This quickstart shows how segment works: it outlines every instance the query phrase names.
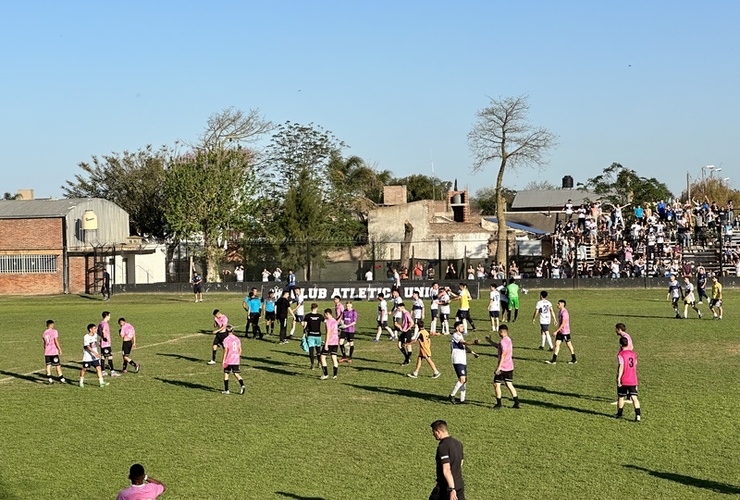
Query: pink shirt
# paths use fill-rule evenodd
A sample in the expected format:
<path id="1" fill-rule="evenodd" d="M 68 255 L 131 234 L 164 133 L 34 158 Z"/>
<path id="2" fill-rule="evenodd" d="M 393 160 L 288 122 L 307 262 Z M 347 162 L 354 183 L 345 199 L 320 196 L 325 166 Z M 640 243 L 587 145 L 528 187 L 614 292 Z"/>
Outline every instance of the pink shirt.
<path id="1" fill-rule="evenodd" d="M 638 386 L 637 373 L 637 356 L 635 352 L 631 350 L 621 350 L 618 355 L 618 359 L 619 365 L 623 367 L 623 373 L 621 379 L 621 384 L 624 386 Z"/>
<path id="2" fill-rule="evenodd" d="M 101 321 L 98 326 L 97 333 L 101 337 L 100 346 L 101 348 L 112 347 L 110 332 L 110 327 L 109 323 L 105 321 Z"/>
<path id="3" fill-rule="evenodd" d="M 628 340 L 628 344 L 626 348 L 627 350 L 632 351 L 633 349 L 633 345 L 632 340 L 630 335 L 626 333 L 624 333 L 620 335 Z"/>
<path id="4" fill-rule="evenodd" d="M 55 341 L 58 337 L 58 331 L 54 329 L 48 329 L 43 332 L 42 336 L 44 344 L 44 356 L 54 356 L 59 354 Z"/>
<path id="5" fill-rule="evenodd" d="M 125 323 L 121 328 L 120 334 L 121 338 L 125 341 L 132 341 L 135 334 L 135 330 L 134 327 L 130 324 L 129 323 Z"/>
<path id="6" fill-rule="evenodd" d="M 498 355 L 500 362 L 500 369 L 503 371 L 512 371 L 514 368 L 513 360 L 512 356 L 513 352 L 513 346 L 512 341 L 510 337 L 507 336 L 502 338 L 499 344 L 498 351 Z"/>
<path id="7" fill-rule="evenodd" d="M 218 329 L 225 328 L 228 324 L 228 320 L 227 316 L 222 314 L 220 317 L 214 317 L 214 321 Z"/>
<path id="8" fill-rule="evenodd" d="M 413 320 L 411 315 L 408 311 L 404 311 L 402 317 L 401 325 L 401 329 L 402 331 L 406 331 L 410 330 L 413 324 Z"/>
<path id="9" fill-rule="evenodd" d="M 559 317 L 559 324 L 563 327 L 559 329 L 560 333 L 565 335 L 570 334 L 570 330 L 569 313 L 564 307 L 560 312 Z"/>
<path id="10" fill-rule="evenodd" d="M 344 305 L 340 302 L 335 304 L 335 318 L 338 319 L 342 318 L 342 315 L 345 309 Z"/>
<path id="11" fill-rule="evenodd" d="M 224 356 L 223 363 L 224 368 L 229 365 L 240 365 L 241 342 L 239 338 L 232 334 L 227 336 L 223 343 L 226 350 Z"/>
<path id="12" fill-rule="evenodd" d="M 142 485 L 132 485 L 119 493 L 115 500 L 151 500 L 155 499 L 164 492 L 164 488 L 162 485 L 151 483 L 146 483 Z"/>
<path id="13" fill-rule="evenodd" d="M 338 345 L 339 341 L 338 337 L 338 333 L 337 320 L 333 318 L 329 318 L 325 320 L 326 330 L 326 345 Z"/>

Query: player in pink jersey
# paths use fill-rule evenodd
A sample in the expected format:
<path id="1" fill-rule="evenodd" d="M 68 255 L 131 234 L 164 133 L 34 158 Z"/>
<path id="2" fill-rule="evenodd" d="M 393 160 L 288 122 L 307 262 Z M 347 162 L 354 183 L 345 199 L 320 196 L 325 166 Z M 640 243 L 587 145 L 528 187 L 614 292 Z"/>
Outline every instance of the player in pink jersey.
<path id="1" fill-rule="evenodd" d="M 631 337 L 626 331 L 626 325 L 623 323 L 617 323 L 615 326 L 615 332 L 619 337 L 621 343 L 621 338 L 626 338 L 628 341 L 627 349 L 633 351 L 633 345 Z M 633 404 L 630 396 L 626 396 L 625 403 Z M 618 405 L 618 400 L 611 403 L 613 405 Z"/>
<path id="2" fill-rule="evenodd" d="M 495 390 L 496 403 L 492 408 L 499 411 L 502 407 L 502 397 L 501 384 L 504 383 L 509 391 L 514 401 L 512 408 L 518 409 L 520 408 L 518 396 L 517 392 L 513 385 L 514 366 L 513 359 L 513 345 L 509 334 L 507 325 L 501 324 L 498 329 L 498 333 L 500 338 L 500 342 L 494 342 L 488 335 L 486 338 L 491 344 L 498 348 L 498 356 L 499 360 L 495 372 L 493 381 Z"/>
<path id="3" fill-rule="evenodd" d="M 627 338 L 621 336 L 620 341 L 621 350 L 618 355 L 617 387 L 618 401 L 618 409 L 615 418 L 622 418 L 625 398 L 630 396 L 634 405 L 635 413 L 635 421 L 640 423 L 641 417 L 641 407 L 638 398 L 637 357 L 635 352 L 627 348 L 629 342 Z"/>
<path id="4" fill-rule="evenodd" d="M 54 327 L 54 321 L 49 319 L 46 323 L 46 329 L 42 335 L 44 350 L 46 376 L 50 385 L 54 383 L 51 374 L 51 367 L 54 366 L 58 376 L 59 383 L 67 383 L 62 373 L 60 358 L 62 354 L 62 351 L 58 341 L 58 332 Z"/>
<path id="5" fill-rule="evenodd" d="M 223 394 L 230 394 L 229 387 L 229 374 L 233 373 L 240 385 L 240 394 L 245 394 L 245 389 L 244 382 L 240 374 L 240 360 L 242 351 L 240 339 L 234 333 L 233 327 L 228 324 L 225 330 L 227 335 L 223 342 L 224 352 L 223 362 L 224 376 L 224 389 Z"/>
<path id="6" fill-rule="evenodd" d="M 571 354 L 571 360 L 567 364 L 576 364 L 577 360 L 571 340 L 570 318 L 568 310 L 566 308 L 566 301 L 562 299 L 558 301 L 557 306 L 559 310 L 558 319 L 559 326 L 555 332 L 556 340 L 552 358 L 552 359 L 545 362 L 548 364 L 556 364 L 561 343 L 564 341 Z"/>
<path id="7" fill-rule="evenodd" d="M 130 356 L 132 350 L 136 348 L 136 332 L 132 324 L 126 322 L 125 318 L 119 318 L 118 323 L 120 328 L 119 330 L 119 334 L 122 339 L 123 365 L 123 373 L 127 373 L 128 364 L 131 364 L 134 368 L 137 374 L 140 370 L 141 365 L 133 361 Z"/>
<path id="8" fill-rule="evenodd" d="M 404 360 L 401 366 L 405 366 L 409 365 L 412 354 L 412 347 L 410 343 L 413 337 L 414 329 L 414 322 L 411 314 L 406 308 L 404 303 L 400 302 L 397 307 L 400 316 L 394 318 L 394 326 L 396 331 L 399 332 L 397 336 L 398 340 L 398 348 L 404 357 Z"/>
<path id="9" fill-rule="evenodd" d="M 217 361 L 215 361 L 217 349 L 219 346 L 223 348 L 223 342 L 227 335 L 226 329 L 228 325 L 228 318 L 216 308 L 213 312 L 214 320 L 214 328 L 213 332 L 214 338 L 212 346 L 212 359 L 206 364 L 215 365 Z"/>
<path id="10" fill-rule="evenodd" d="M 111 313 L 108 311 L 103 311 L 102 315 L 102 319 L 97 328 L 97 334 L 100 339 L 99 345 L 101 352 L 101 369 L 104 377 L 108 374 L 105 371 L 105 364 L 106 360 L 112 377 L 120 376 L 120 374 L 114 370 L 112 348 L 112 338 L 110 332 L 110 327 L 109 322 Z"/>
<path id="11" fill-rule="evenodd" d="M 320 357 L 320 361 L 323 374 L 320 379 L 324 380 L 328 378 L 328 372 L 326 360 L 327 355 L 331 355 L 333 366 L 333 379 L 337 379 L 338 367 L 338 362 L 337 353 L 339 341 L 338 326 L 338 322 L 332 315 L 332 310 L 328 308 L 324 310 L 324 319 L 326 330 L 326 337 Z"/>
<path id="12" fill-rule="evenodd" d="M 347 301 L 339 325 L 341 329 L 339 344 L 339 346 L 342 356 L 340 362 L 352 363 L 352 359 L 354 351 L 354 339 L 356 326 L 358 318 L 358 313 L 351 301 Z M 347 356 L 345 348 L 345 341 L 349 346 L 349 356 Z"/>
<path id="13" fill-rule="evenodd" d="M 116 500 L 154 500 L 167 490 L 164 484 L 154 478 L 147 476 L 143 466 L 139 464 L 133 464 L 130 469 L 129 478 L 131 482 L 131 486 L 121 491 L 116 498 Z"/>

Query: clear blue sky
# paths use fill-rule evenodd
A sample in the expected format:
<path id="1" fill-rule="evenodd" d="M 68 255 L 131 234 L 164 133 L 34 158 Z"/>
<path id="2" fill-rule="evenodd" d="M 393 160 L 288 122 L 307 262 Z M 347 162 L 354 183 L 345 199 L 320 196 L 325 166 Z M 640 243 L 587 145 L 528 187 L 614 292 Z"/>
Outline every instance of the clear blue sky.
<path id="1" fill-rule="evenodd" d="M 351 147 L 345 151 L 400 176 L 430 172 L 430 154 L 438 177 L 468 185 L 471 191 L 494 184 L 495 165 L 473 176 L 467 138 L 477 112 L 493 97 L 529 94 L 532 123 L 548 127 L 560 140 L 545 171 L 524 170 L 506 175 L 505 184 L 521 190 L 530 180 L 547 179 L 559 186 L 562 175 L 570 174 L 581 183 L 615 161 L 667 183 L 677 195 L 684 186 L 687 172 L 699 177 L 703 165 L 721 166 L 734 188 L 740 187 L 740 93 L 737 89 L 740 78 L 740 2 L 632 1 L 615 2 L 385 1 L 197 1 L 34 1 L 0 2 L 0 117 L 0 192 L 34 187 L 38 196 L 61 196 L 61 185 L 80 171 L 76 164 L 97 155 L 197 138 L 210 114 L 227 107 L 258 108 L 272 122 L 316 123 L 333 132 Z"/>

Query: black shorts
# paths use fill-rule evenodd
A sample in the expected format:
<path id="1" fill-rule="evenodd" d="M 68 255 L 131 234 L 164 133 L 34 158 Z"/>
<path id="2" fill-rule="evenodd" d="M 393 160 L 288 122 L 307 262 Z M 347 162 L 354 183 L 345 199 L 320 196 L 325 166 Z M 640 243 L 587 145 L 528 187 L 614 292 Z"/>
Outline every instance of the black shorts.
<path id="1" fill-rule="evenodd" d="M 219 333 L 217 334 L 216 334 L 214 339 L 213 341 L 213 345 L 217 346 L 224 347 L 223 343 L 226 338 L 229 335 L 225 333 Z"/>
<path id="2" fill-rule="evenodd" d="M 133 345 L 133 341 L 123 341 L 122 346 L 123 355 L 125 356 L 129 356 L 132 350 Z"/>
<path id="3" fill-rule="evenodd" d="M 56 366 L 60 366 L 60 359 L 58 355 L 48 355 L 50 356 L 45 356 L 45 364 L 47 365 Z"/>
<path id="4" fill-rule="evenodd" d="M 617 387 L 617 393 L 618 397 L 638 396 L 638 386 L 623 386 L 625 385 Z"/>
<path id="5" fill-rule="evenodd" d="M 295 322 L 298 323 L 302 323 L 304 320 L 304 315 L 295 315 Z"/>
<path id="6" fill-rule="evenodd" d="M 403 344 L 410 342 L 412 339 L 413 333 L 409 331 L 403 332 L 403 331 L 399 334 L 398 338 L 399 342 Z"/>
<path id="7" fill-rule="evenodd" d="M 449 313 L 442 313 L 440 312 L 439 316 L 441 321 L 443 322 L 448 321 L 449 315 Z"/>
<path id="8" fill-rule="evenodd" d="M 722 299 L 711 299 L 710 303 L 710 307 L 722 307 Z"/>
<path id="9" fill-rule="evenodd" d="M 260 313 L 249 313 L 248 320 L 250 324 L 258 324 L 260 319 Z"/>
<path id="10" fill-rule="evenodd" d="M 458 318 L 462 321 L 464 318 L 465 320 L 469 319 L 469 310 L 458 310 L 456 314 L 456 318 Z"/>
<path id="11" fill-rule="evenodd" d="M 224 372 L 225 374 L 234 373 L 240 373 L 240 365 L 236 364 L 238 365 L 228 365 L 224 367 Z"/>
<path id="12" fill-rule="evenodd" d="M 96 359 L 92 361 L 83 361 L 82 366 L 86 369 L 92 368 L 96 368 L 101 366 L 101 361 L 100 359 Z"/>
<path id="13" fill-rule="evenodd" d="M 432 319 L 436 319 L 438 316 L 439 311 L 438 308 L 436 309 L 430 309 Z"/>
<path id="14" fill-rule="evenodd" d="M 202 288 L 201 284 L 197 284 L 193 285 L 193 290 L 194 294 L 198 294 L 202 293 Z"/>
<path id="15" fill-rule="evenodd" d="M 467 375 L 467 365 L 465 364 L 453 364 L 454 369 L 456 374 L 458 378 Z"/>
<path id="16" fill-rule="evenodd" d="M 388 325 L 387 321 L 383 321 L 379 320 L 377 322 L 377 326 L 381 328 L 386 328 Z"/>
<path id="17" fill-rule="evenodd" d="M 429 500 L 449 500 L 450 494 L 447 490 L 447 486 L 436 486 L 432 491 L 429 497 Z M 464 489 L 459 489 L 461 490 L 456 490 L 458 500 L 465 500 L 465 496 Z"/>
<path id="18" fill-rule="evenodd" d="M 565 334 L 559 333 L 557 334 L 556 335 L 556 341 L 567 342 L 565 343 L 571 342 L 571 335 L 569 334 Z"/>
<path id="19" fill-rule="evenodd" d="M 709 299 L 708 294 L 707 296 L 706 289 L 704 288 L 699 288 L 698 290 L 698 294 L 701 301 L 702 296 L 703 297 Z"/>
<path id="20" fill-rule="evenodd" d="M 338 350 L 338 345 L 330 345 L 328 346 L 324 346 L 322 349 L 321 354 L 324 355 L 330 355 L 328 354 L 336 355 L 336 354 Z"/>
<path id="21" fill-rule="evenodd" d="M 273 321 L 277 318 L 276 317 L 275 311 L 266 311 L 265 314 L 265 320 L 268 321 Z"/>
<path id="22" fill-rule="evenodd" d="M 342 332 L 344 333 L 340 334 L 340 338 L 344 338 L 345 340 L 349 342 L 353 342 L 355 337 L 355 332 Z"/>
<path id="23" fill-rule="evenodd" d="M 112 347 L 101 347 L 101 356 L 105 358 L 112 357 Z"/>
<path id="24" fill-rule="evenodd" d="M 549 332 L 549 324 L 544 324 L 540 323 L 540 325 L 541 333 L 545 333 Z"/>
<path id="25" fill-rule="evenodd" d="M 491 310 L 493 311 L 489 311 L 489 316 L 492 318 L 498 318 L 500 315 L 500 311 L 498 310 Z"/>
<path id="26" fill-rule="evenodd" d="M 494 383 L 499 383 L 512 382 L 513 380 L 513 374 L 514 374 L 513 370 L 509 371 L 502 371 L 498 374 L 494 374 Z"/>
<path id="27" fill-rule="evenodd" d="M 679 301 L 679 297 L 673 297 L 672 300 L 672 306 L 676 307 L 677 306 Z"/>

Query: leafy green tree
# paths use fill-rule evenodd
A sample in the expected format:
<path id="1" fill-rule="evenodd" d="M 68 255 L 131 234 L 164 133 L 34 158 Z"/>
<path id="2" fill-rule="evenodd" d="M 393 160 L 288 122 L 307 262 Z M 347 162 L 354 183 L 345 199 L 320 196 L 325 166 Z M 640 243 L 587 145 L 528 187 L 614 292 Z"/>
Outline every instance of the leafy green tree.
<path id="1" fill-rule="evenodd" d="M 471 207 L 481 211 L 481 214 L 487 216 L 496 215 L 497 211 L 497 207 L 496 203 L 497 197 L 495 187 L 488 187 L 477 190 L 471 202 Z M 503 188 L 503 197 L 507 207 L 510 207 L 515 197 L 517 192 L 509 188 Z"/>
<path id="2" fill-rule="evenodd" d="M 557 145 L 557 137 L 545 128 L 531 126 L 528 116 L 529 105 L 527 96 L 491 99 L 490 105 L 477 112 L 477 120 L 467 137 L 474 160 L 472 171 L 481 171 L 488 163 L 498 162 L 498 171 L 496 179 L 496 211 L 499 227 L 497 238 L 497 262 L 507 263 L 506 247 L 507 235 L 504 208 L 504 175 L 507 170 L 515 169 L 521 166 L 541 166 L 545 164 L 545 156 L 549 150 Z"/>
<path id="3" fill-rule="evenodd" d="M 654 178 L 641 177 L 633 170 L 627 168 L 618 163 L 612 163 L 609 167 L 605 168 L 602 174 L 587 180 L 585 188 L 597 193 L 607 203 L 624 206 L 628 204 L 635 206 L 672 198 L 672 194 L 665 184 Z"/>
<path id="4" fill-rule="evenodd" d="M 12 194 L 9 192 L 5 192 L 3 196 L 3 200 L 8 201 L 16 200 L 20 197 L 19 196 L 18 194 Z"/>
<path id="5" fill-rule="evenodd" d="M 413 174 L 413 175 L 401 178 L 395 178 L 390 181 L 388 185 L 405 185 L 407 189 L 407 201 L 410 202 L 422 200 L 446 200 L 449 192 L 452 186 L 452 182 L 448 181 L 443 181 L 435 177 L 431 177 L 421 174 Z"/>
<path id="6" fill-rule="evenodd" d="M 129 214 L 131 233 L 163 240 L 170 236 L 169 229 L 164 213 L 165 199 L 161 188 L 167 175 L 168 163 L 173 152 L 165 145 L 156 150 L 150 145 L 142 149 L 132 152 L 127 151 L 100 156 L 93 156 L 92 161 L 78 163 L 82 173 L 76 174 L 73 180 L 68 180 L 62 188 L 64 195 L 69 198 L 101 198 L 116 203 Z"/>

